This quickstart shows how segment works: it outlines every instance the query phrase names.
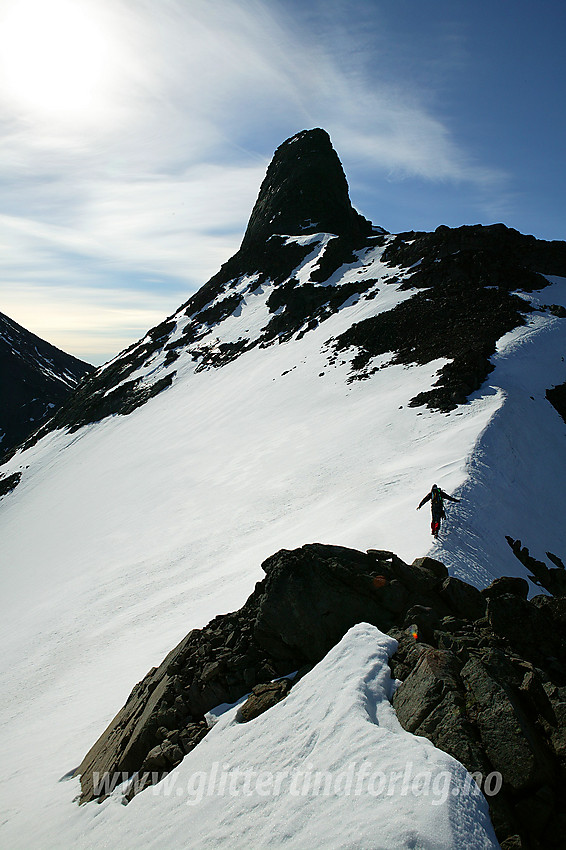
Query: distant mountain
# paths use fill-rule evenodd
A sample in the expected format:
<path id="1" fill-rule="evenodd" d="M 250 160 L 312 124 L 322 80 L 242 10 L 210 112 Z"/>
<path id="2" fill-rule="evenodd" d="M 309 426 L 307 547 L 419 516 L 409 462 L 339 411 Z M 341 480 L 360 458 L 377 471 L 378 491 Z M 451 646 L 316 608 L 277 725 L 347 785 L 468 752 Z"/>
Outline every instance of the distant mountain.
<path id="1" fill-rule="evenodd" d="M 0 456 L 18 444 L 35 431 L 58 410 L 83 377 L 93 371 L 94 367 L 60 350 L 27 330 L 0 312 Z"/>

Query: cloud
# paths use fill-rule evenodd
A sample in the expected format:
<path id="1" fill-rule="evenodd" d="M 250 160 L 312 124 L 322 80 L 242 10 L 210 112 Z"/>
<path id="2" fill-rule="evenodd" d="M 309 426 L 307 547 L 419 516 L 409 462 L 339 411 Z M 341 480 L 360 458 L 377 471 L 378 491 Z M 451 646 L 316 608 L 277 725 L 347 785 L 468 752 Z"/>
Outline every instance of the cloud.
<path id="1" fill-rule="evenodd" d="M 144 336 L 147 329 L 157 324 L 177 308 L 177 301 L 159 293 L 147 292 L 140 303 L 139 294 L 123 289 L 95 287 L 88 285 L 59 287 L 55 284 L 46 284 L 39 286 L 18 282 L 17 286 L 5 293 L 3 297 L 2 311 L 15 321 L 52 344 L 86 361 L 96 365 L 106 362 L 134 341 Z"/>
<path id="2" fill-rule="evenodd" d="M 134 180 L 121 179 L 96 181 L 80 178 L 80 185 L 75 183 L 76 194 L 62 210 L 60 200 L 65 191 L 65 181 L 53 181 L 46 192 L 22 203 L 15 198 L 12 205 L 18 210 L 11 215 L 0 215 L 0 226 L 4 248 L 0 263 L 3 270 L 20 268 L 22 274 L 49 278 L 56 273 L 62 258 L 90 260 L 89 273 L 93 272 L 98 264 L 105 262 L 107 277 L 120 270 L 173 277 L 200 285 L 236 250 L 240 242 L 248 211 L 254 202 L 264 169 L 256 166 L 234 167 L 204 164 L 192 167 L 177 177 L 163 176 Z"/>
<path id="3" fill-rule="evenodd" d="M 55 208 L 52 217 L 1 216 L 0 294 L 2 311 L 50 342 L 92 363 L 105 362 L 168 315 L 219 268 L 238 248 L 244 223 L 240 211 L 251 206 L 263 170 L 255 166 L 238 169 L 207 166 L 192 169 L 182 177 L 128 182 L 93 183 L 81 188 L 89 203 L 75 211 L 75 220 L 58 225 L 50 218 L 72 219 Z"/>
<path id="4" fill-rule="evenodd" d="M 377 45 L 367 43 L 353 23 L 346 27 L 341 19 L 326 21 L 326 32 L 320 35 L 300 25 L 288 11 L 296 8 L 294 3 L 224 0 L 191 0 L 190 4 L 176 0 L 123 0 L 111 6 L 101 0 L 96 5 L 100 18 L 120 36 L 120 56 L 110 63 L 114 68 L 113 85 L 105 87 L 106 103 L 96 111 L 96 126 L 90 125 L 88 114 L 32 118 L 12 140 L 21 151 L 27 147 L 31 165 L 46 163 L 59 173 L 87 169 L 98 178 L 115 175 L 129 179 L 182 172 L 193 163 L 244 163 L 246 154 L 268 158 L 273 150 L 265 148 L 266 137 L 321 123 L 352 146 L 352 151 L 382 168 L 433 179 L 484 180 L 486 169 L 475 168 L 455 141 L 447 125 L 431 113 L 428 94 L 407 81 L 390 82 L 391 72 L 381 73 L 392 61 L 394 50 L 381 35 Z M 369 6 L 360 2 L 348 4 L 353 19 Z M 377 36 L 378 14 L 373 22 Z M 249 146 L 237 147 L 240 139 Z"/>

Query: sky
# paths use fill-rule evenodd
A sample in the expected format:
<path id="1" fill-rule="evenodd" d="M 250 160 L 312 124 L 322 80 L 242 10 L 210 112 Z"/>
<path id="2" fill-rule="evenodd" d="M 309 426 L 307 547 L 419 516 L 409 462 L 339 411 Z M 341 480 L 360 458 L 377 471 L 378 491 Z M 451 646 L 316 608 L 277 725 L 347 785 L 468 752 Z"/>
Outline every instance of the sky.
<path id="1" fill-rule="evenodd" d="M 106 362 L 177 308 L 237 250 L 266 169 L 276 147 L 302 128 L 323 127 L 329 132 L 345 170 L 354 207 L 390 232 L 499 221 L 545 240 L 566 238 L 565 190 L 566 6 L 559 0 L 394 0 L 25 0 L 0 0 L 0 311 L 58 347 L 95 365 Z"/>

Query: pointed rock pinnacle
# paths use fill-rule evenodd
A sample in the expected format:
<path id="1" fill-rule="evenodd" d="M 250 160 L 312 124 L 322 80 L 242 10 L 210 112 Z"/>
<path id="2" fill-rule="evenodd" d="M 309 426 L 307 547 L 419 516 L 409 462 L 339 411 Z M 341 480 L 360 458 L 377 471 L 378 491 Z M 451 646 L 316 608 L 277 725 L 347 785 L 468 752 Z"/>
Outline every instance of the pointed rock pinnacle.
<path id="1" fill-rule="evenodd" d="M 259 195 L 251 215 L 241 248 L 245 250 L 275 234 L 286 234 L 295 235 L 319 232 L 327 232 L 355 237 L 366 235 L 371 232 L 371 223 L 353 209 L 350 201 L 347 181 L 340 161 L 332 145 L 328 133 L 321 129 L 304 130 L 288 139 L 276 150 L 260 189 Z"/>

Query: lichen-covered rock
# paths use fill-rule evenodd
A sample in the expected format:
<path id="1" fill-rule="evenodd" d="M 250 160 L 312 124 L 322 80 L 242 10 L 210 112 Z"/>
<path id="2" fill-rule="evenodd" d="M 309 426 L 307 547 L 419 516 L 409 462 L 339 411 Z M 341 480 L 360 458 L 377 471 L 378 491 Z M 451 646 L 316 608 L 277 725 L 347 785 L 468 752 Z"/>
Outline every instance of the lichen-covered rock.
<path id="1" fill-rule="evenodd" d="M 239 707 L 235 717 L 238 722 L 248 722 L 266 711 L 285 697 L 291 688 L 291 680 L 284 678 L 281 680 L 260 685 L 254 687 L 251 694 L 243 705 Z"/>
<path id="2" fill-rule="evenodd" d="M 447 693 L 456 690 L 459 665 L 456 658 L 452 653 L 421 644 L 418 646 L 419 660 L 395 694 L 393 702 L 398 718 L 405 729 L 413 733 L 439 704 Z"/>
<path id="3" fill-rule="evenodd" d="M 517 693 L 509 685 L 498 682 L 488 664 L 472 656 L 460 672 L 465 686 L 469 714 L 473 717 L 480 734 L 484 750 L 492 766 L 515 791 L 523 791 L 554 781 L 553 764 L 543 739 L 530 719 Z"/>

